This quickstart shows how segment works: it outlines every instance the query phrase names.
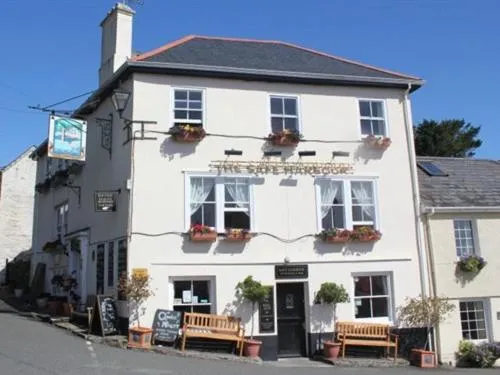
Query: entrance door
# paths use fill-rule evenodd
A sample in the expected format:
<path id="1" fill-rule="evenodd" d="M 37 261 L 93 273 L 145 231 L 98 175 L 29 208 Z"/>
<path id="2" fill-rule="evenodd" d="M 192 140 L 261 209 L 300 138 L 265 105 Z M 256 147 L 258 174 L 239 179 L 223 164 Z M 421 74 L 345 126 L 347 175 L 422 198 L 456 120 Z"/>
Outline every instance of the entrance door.
<path id="1" fill-rule="evenodd" d="M 304 291 L 304 283 L 277 283 L 277 309 L 278 331 L 278 356 L 283 357 L 289 357 L 306 356 L 305 337 L 305 314 Z"/>

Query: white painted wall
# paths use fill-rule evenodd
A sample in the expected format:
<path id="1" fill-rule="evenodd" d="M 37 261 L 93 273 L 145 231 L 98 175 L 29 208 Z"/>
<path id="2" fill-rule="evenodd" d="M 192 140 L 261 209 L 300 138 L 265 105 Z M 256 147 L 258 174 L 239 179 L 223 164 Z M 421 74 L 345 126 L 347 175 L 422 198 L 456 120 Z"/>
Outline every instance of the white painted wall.
<path id="1" fill-rule="evenodd" d="M 11 260 L 21 252 L 31 249 L 33 217 L 34 190 L 36 170 L 36 164 L 29 158 L 29 154 L 33 149 L 30 148 L 4 169 L 2 173 L 0 195 L 0 269 L 4 269 L 5 259 Z"/>
<path id="2" fill-rule="evenodd" d="M 243 247 L 219 241 L 210 246 L 194 244 L 175 233 L 153 237 L 133 234 L 130 246 L 130 268 L 145 267 L 150 269 L 157 292 L 148 302 L 145 321 L 150 324 L 156 307 L 171 307 L 172 299 L 167 290 L 171 276 L 206 275 L 216 277 L 217 311 L 223 312 L 226 304 L 232 302 L 235 284 L 249 274 L 267 283 L 274 283 L 273 265 L 283 263 L 285 256 L 293 263 L 310 263 L 309 293 L 313 294 L 324 281 L 340 282 L 352 290 L 352 273 L 370 271 L 393 273 L 395 307 L 407 296 L 417 296 L 420 292 L 416 242 L 408 156 L 404 128 L 403 91 L 372 88 L 322 87 L 136 74 L 134 84 L 134 119 L 159 121 L 148 129 L 167 131 L 172 124 L 172 87 L 196 87 L 205 89 L 205 128 L 208 133 L 265 137 L 270 131 L 268 93 L 300 95 L 301 131 L 306 139 L 335 140 L 337 143 L 303 142 L 293 152 L 285 150 L 285 160 L 298 161 L 298 150 L 316 150 L 317 156 L 302 159 L 306 161 L 330 161 L 332 151 L 349 151 L 352 157 L 338 159 L 355 163 L 354 176 L 377 176 L 380 228 L 384 237 L 374 245 L 352 244 L 343 249 L 338 246 L 318 244 L 312 237 L 289 243 L 261 234 Z M 185 172 L 209 172 L 209 161 L 225 159 L 224 149 L 243 150 L 243 156 L 231 156 L 230 160 L 262 160 L 265 140 L 209 136 L 197 145 L 175 143 L 167 135 L 157 135 L 157 141 L 135 141 L 134 157 L 132 232 L 150 234 L 170 232 L 185 232 Z M 313 176 L 295 176 L 297 186 L 286 186 L 283 175 L 264 175 L 253 184 L 255 220 L 258 232 L 266 232 L 287 240 L 319 232 L 316 222 L 316 200 Z M 385 99 L 388 116 L 389 134 L 393 142 L 386 152 L 367 150 L 360 141 L 359 116 L 357 97 Z M 344 319 L 353 319 L 353 304 L 347 304 L 339 308 L 339 315 Z M 310 327 L 314 332 L 320 328 Z"/>
<path id="3" fill-rule="evenodd" d="M 432 252 L 436 286 L 436 294 L 451 298 L 456 304 L 456 310 L 445 323 L 440 326 L 442 360 L 446 362 L 455 362 L 454 354 L 458 347 L 458 343 L 462 338 L 462 334 L 458 304 L 460 300 L 479 299 L 484 300 L 488 311 L 489 336 L 492 341 L 500 341 L 500 322 L 497 318 L 497 312 L 500 312 L 500 295 L 497 284 L 491 281 L 496 280 L 500 267 L 500 260 L 498 256 L 498 233 L 500 229 L 500 215 L 492 213 L 479 213 L 475 214 L 435 214 L 429 217 L 429 231 L 432 244 Z M 475 277 L 456 272 L 456 264 L 457 260 L 453 221 L 455 219 L 463 219 L 472 220 L 476 248 L 479 254 L 485 258 L 487 265 Z"/>

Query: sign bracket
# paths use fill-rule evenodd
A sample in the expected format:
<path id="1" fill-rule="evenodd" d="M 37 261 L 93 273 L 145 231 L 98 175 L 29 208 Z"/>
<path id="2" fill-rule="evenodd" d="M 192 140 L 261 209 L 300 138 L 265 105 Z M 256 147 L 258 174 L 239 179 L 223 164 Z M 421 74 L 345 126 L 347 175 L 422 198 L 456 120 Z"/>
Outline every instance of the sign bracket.
<path id="1" fill-rule="evenodd" d="M 105 118 L 96 118 L 97 125 L 101 127 L 101 147 L 108 151 L 110 159 L 112 158 L 112 132 L 113 116 L 111 112 L 109 115 L 109 119 Z"/>
<path id="2" fill-rule="evenodd" d="M 134 120 L 124 119 L 125 125 L 122 130 L 126 130 L 126 139 L 123 146 L 132 140 L 157 140 L 157 137 L 148 137 L 144 134 L 148 131 L 145 129 L 145 125 L 156 125 L 157 121 Z M 135 136 L 136 131 L 132 135 L 133 129 L 133 124 L 140 124 L 140 130 L 137 131 L 141 134 L 139 136 Z"/>
<path id="3" fill-rule="evenodd" d="M 80 186 L 72 185 L 67 183 L 62 186 L 64 186 L 68 188 L 74 192 L 77 196 L 78 200 L 78 207 L 81 207 L 81 188 Z"/>

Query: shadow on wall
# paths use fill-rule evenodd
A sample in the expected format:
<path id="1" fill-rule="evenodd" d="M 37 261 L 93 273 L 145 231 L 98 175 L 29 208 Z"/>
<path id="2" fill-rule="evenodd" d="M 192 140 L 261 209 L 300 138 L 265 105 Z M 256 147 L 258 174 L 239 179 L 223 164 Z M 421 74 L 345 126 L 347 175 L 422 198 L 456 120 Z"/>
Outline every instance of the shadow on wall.
<path id="1" fill-rule="evenodd" d="M 364 243 L 356 242 L 351 242 L 346 244 L 346 246 L 343 250 L 343 255 L 350 255 L 361 256 L 365 255 L 373 250 L 375 243 L 376 242 L 368 242 Z"/>
<path id="2" fill-rule="evenodd" d="M 458 285 L 459 283 L 461 287 L 463 287 L 472 281 L 477 275 L 476 273 L 472 272 L 463 272 L 458 265 L 456 265 L 455 272 L 455 281 Z"/>
<path id="3" fill-rule="evenodd" d="M 266 152 L 276 151 L 281 152 L 280 159 L 281 162 L 284 162 L 295 154 L 295 147 L 282 147 L 276 146 L 269 142 L 262 140 L 263 143 L 261 147 L 263 154 Z"/>
<path id="4" fill-rule="evenodd" d="M 379 149 L 375 149 L 367 146 L 363 143 L 361 143 L 356 149 L 354 152 L 354 160 L 357 162 L 362 161 L 365 165 L 366 163 L 367 165 L 370 160 L 380 160 L 384 154 L 384 150 Z"/>
<path id="5" fill-rule="evenodd" d="M 317 239 L 314 242 L 314 248 L 316 252 L 317 253 L 321 255 L 332 253 L 343 253 L 345 248 L 346 244 L 338 243 L 328 243 L 319 238 L 315 238 Z"/>
<path id="6" fill-rule="evenodd" d="M 183 237 L 183 242 L 181 247 L 183 252 L 187 254 L 201 254 L 205 253 L 205 254 L 209 252 L 212 246 L 213 242 L 194 242 L 190 240 L 189 235 L 188 237 L 187 235 Z"/>
<path id="7" fill-rule="evenodd" d="M 248 242 L 244 241 L 231 241 L 233 242 L 221 240 L 218 242 L 216 247 L 214 253 L 227 254 L 241 254 L 245 248 Z"/>
<path id="8" fill-rule="evenodd" d="M 163 141 L 160 146 L 160 152 L 161 156 L 169 160 L 173 160 L 177 154 L 181 158 L 195 153 L 198 142 L 194 143 L 182 143 L 175 141 L 168 135 Z"/>
<path id="9" fill-rule="evenodd" d="M 252 314 L 252 307 L 250 303 L 242 302 L 241 299 L 235 296 L 232 302 L 227 303 L 224 308 L 222 312 L 223 315 L 227 315 L 241 318 L 242 323 L 247 325 L 251 322 Z M 258 333 L 258 323 L 259 322 L 255 321 L 256 326 L 254 329 L 254 335 Z M 245 336 L 250 336 L 251 332 L 249 331 L 245 331 Z"/>
<path id="10" fill-rule="evenodd" d="M 313 304 L 310 308 L 311 328 L 312 332 L 313 332 L 310 352 L 314 354 L 315 353 L 321 351 L 323 348 L 323 341 L 328 340 L 332 340 L 334 337 L 334 333 L 331 327 L 333 324 L 333 307 L 329 305 L 321 304 Z"/>

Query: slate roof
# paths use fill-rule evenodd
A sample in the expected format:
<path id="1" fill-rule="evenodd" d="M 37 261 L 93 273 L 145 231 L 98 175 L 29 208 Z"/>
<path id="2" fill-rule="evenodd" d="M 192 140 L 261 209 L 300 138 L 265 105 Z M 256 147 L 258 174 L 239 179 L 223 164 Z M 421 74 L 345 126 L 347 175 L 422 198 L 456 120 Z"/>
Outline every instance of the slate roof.
<path id="1" fill-rule="evenodd" d="M 131 60 L 138 61 L 165 63 L 175 63 L 192 65 L 262 70 L 294 73 L 327 74 L 348 77 L 362 77 L 366 78 L 420 80 L 419 78 L 378 68 L 321 52 L 279 41 L 243 39 L 213 37 L 190 35 L 165 45 L 152 51 L 136 56 Z"/>
<path id="2" fill-rule="evenodd" d="M 417 157 L 417 165 L 419 161 L 430 161 L 449 176 L 430 176 L 418 166 L 418 176 L 421 200 L 423 205 L 429 207 L 500 207 L 500 161 L 480 159 L 433 157 Z"/>

